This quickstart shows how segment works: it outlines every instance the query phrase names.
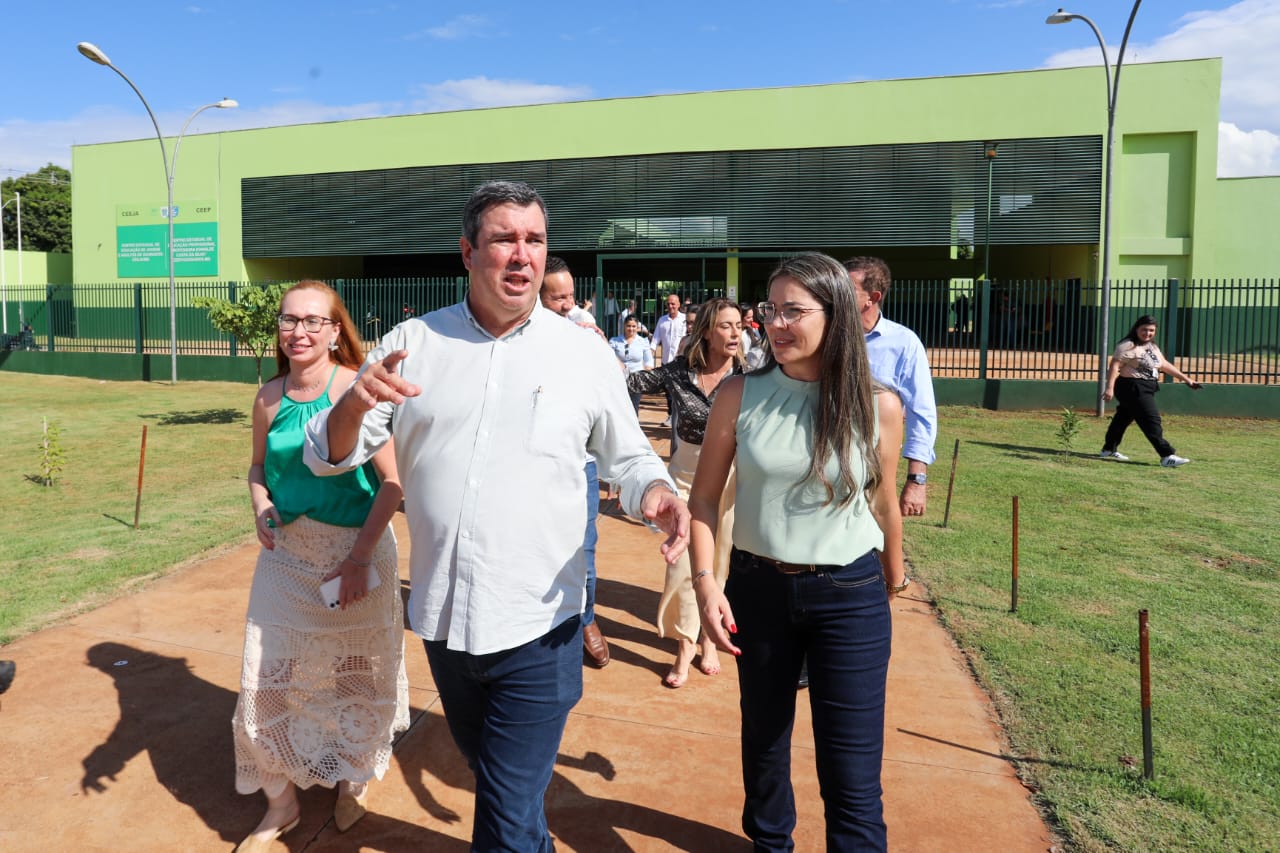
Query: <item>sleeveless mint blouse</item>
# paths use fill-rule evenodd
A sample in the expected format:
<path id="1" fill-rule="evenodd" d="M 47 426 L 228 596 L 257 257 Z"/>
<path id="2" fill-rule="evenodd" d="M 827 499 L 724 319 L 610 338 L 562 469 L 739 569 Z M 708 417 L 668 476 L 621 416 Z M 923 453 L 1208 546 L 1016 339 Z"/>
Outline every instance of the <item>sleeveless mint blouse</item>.
<path id="1" fill-rule="evenodd" d="M 820 383 L 791 379 L 776 367 L 765 374 L 746 376 L 736 430 L 736 455 L 737 475 L 733 540 L 736 548 L 785 562 L 845 565 L 872 549 L 883 550 L 884 538 L 861 488 L 853 501 L 842 508 L 835 502 L 826 505 L 825 486 L 807 477 L 812 458 L 815 405 Z M 865 468 L 855 446 L 851 466 L 856 482 L 865 483 Z M 831 483 L 838 483 L 839 467 L 834 455 L 827 463 L 826 474 Z"/>
<path id="2" fill-rule="evenodd" d="M 264 465 L 265 481 L 283 523 L 287 525 L 301 515 L 339 527 L 357 528 L 363 525 L 371 509 L 377 489 L 375 472 L 371 462 L 351 472 L 318 478 L 303 462 L 304 427 L 314 414 L 331 406 L 329 390 L 337 370 L 336 365 L 323 392 L 315 401 L 299 403 L 283 395 L 276 415 L 268 430 Z"/>

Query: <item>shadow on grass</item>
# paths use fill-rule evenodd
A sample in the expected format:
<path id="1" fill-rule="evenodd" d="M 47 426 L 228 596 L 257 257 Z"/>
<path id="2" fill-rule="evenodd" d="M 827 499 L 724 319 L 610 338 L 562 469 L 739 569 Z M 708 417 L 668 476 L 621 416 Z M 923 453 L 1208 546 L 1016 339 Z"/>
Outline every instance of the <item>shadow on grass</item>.
<path id="1" fill-rule="evenodd" d="M 1062 457 L 1088 460 L 1101 461 L 1096 453 L 1078 452 L 1064 452 L 1057 448 L 1037 447 L 978 441 L 968 441 L 968 443 L 1003 451 L 1016 458 L 1029 459 L 1048 457 Z M 1111 461 L 1107 464 L 1125 464 Z"/>
<path id="2" fill-rule="evenodd" d="M 247 415 L 242 410 L 234 408 L 219 408 L 193 411 L 144 414 L 140 418 L 156 421 L 157 425 L 165 426 L 178 425 L 213 424 L 228 424 L 244 422 L 248 420 Z"/>
<path id="3" fill-rule="evenodd" d="M 1073 770 L 1094 773 L 1109 773 L 1108 768 L 1083 766 L 1067 762 L 1044 759 L 1028 758 L 1006 753 L 996 753 L 906 729 L 898 728 L 898 732 L 913 737 L 950 747 L 1011 762 L 1017 765 L 1028 765 L 1035 764 L 1062 769 Z"/>
<path id="4" fill-rule="evenodd" d="M 103 512 L 102 517 L 115 522 L 119 523 L 124 526 L 131 528 L 134 526 L 132 521 L 125 520 Z"/>

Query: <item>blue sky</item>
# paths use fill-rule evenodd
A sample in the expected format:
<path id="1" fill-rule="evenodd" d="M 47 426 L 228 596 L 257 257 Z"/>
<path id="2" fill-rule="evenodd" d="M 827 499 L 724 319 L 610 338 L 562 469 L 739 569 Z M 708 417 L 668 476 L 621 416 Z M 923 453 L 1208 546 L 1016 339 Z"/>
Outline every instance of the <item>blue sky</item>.
<path id="1" fill-rule="evenodd" d="M 79 56 L 75 44 L 95 42 L 144 92 L 166 134 L 175 134 L 192 110 L 226 96 L 240 101 L 239 110 L 209 110 L 196 119 L 188 133 L 512 104 L 1032 69 L 1097 63 L 1098 46 L 1085 23 L 1049 26 L 1042 22 L 1063 0 L 792 0 L 775 3 L 717 0 L 612 4 L 577 2 L 482 2 L 466 6 L 433 2 L 288 2 L 225 0 L 114 2 L 5 3 L 0 68 L 5 84 L 0 107 L 0 178 L 25 173 L 50 161 L 69 167 L 71 145 L 148 137 L 154 133 L 137 97 L 116 74 Z M 1127 62 L 1221 55 L 1224 59 L 1219 174 L 1280 174 L 1280 0 L 1146 0 L 1137 17 Z M 1093 17 L 1112 49 L 1117 49 L 1131 3 L 1124 0 L 1082 0 L 1066 9 Z"/>

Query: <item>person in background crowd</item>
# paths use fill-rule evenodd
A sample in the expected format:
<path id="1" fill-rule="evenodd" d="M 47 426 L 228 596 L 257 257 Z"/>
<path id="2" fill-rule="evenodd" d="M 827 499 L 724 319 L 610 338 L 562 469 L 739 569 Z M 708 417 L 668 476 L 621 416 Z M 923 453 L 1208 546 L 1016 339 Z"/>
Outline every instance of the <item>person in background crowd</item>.
<path id="1" fill-rule="evenodd" d="M 683 497 L 689 493 L 700 450 L 707 417 L 718 390 L 727 377 L 742 373 L 743 363 L 740 350 L 741 312 L 733 302 L 723 299 L 711 299 L 698 312 L 686 341 L 690 343 L 684 355 L 655 370 L 629 375 L 627 384 L 632 394 L 651 393 L 664 387 L 674 402 L 676 426 L 682 438 L 671 455 L 668 470 Z M 676 658 L 663 683 L 676 689 L 686 682 L 693 659 L 701 652 L 700 670 L 712 676 L 721 670 L 715 643 L 700 632 L 700 624 L 686 557 L 669 566 L 656 620 L 660 637 L 675 637 L 678 642 Z M 715 570 L 722 585 L 727 570 L 733 491 L 731 487 L 722 490 L 723 501 L 718 508 L 722 533 Z"/>
<path id="2" fill-rule="evenodd" d="M 888 265 L 879 258 L 862 256 L 850 259 L 844 263 L 855 290 L 861 324 L 865 334 L 865 343 L 872 377 L 895 392 L 901 401 L 906 413 L 906 436 L 901 455 L 907 460 L 908 473 L 898 500 L 902 516 L 923 516 L 927 506 L 927 469 L 934 461 L 938 420 L 928 356 L 919 338 L 909 329 L 884 317 L 879 306 L 890 288 L 891 276 Z M 896 467 L 887 474 L 893 480 Z"/>
<path id="3" fill-rule="evenodd" d="M 587 520 L 583 546 L 587 561 L 586 601 L 582 618 L 584 652 L 594 667 L 603 668 L 610 662 L 608 645 L 594 617 L 596 578 L 595 556 L 598 539 L 597 519 L 599 510 L 599 491 L 598 468 L 595 460 L 588 456 L 584 468 L 587 485 Z M 540 300 L 544 307 L 579 324 L 598 331 L 592 318 L 579 306 L 575 306 L 573 299 L 574 283 L 567 263 L 557 256 L 548 255 L 542 285 L 539 292 Z"/>
<path id="4" fill-rule="evenodd" d="M 1135 421 L 1159 456 L 1163 467 L 1179 467 L 1191 461 L 1176 454 L 1175 449 L 1163 436 L 1161 416 L 1155 404 L 1155 395 L 1159 390 L 1159 375 L 1163 373 L 1181 380 L 1195 391 L 1203 386 L 1166 360 L 1154 341 L 1159 326 L 1152 315 L 1141 315 L 1116 347 L 1109 362 L 1104 401 L 1117 400 L 1117 407 L 1105 436 L 1101 458 L 1127 462 L 1129 457 L 1119 452 L 1119 446 L 1129 425 Z"/>
<path id="5" fill-rule="evenodd" d="M 658 321 L 653 331 L 652 344 L 655 350 L 660 350 L 660 360 L 662 366 L 672 362 L 679 354 L 680 343 L 688 331 L 686 321 L 681 311 L 682 300 L 678 294 L 671 293 L 666 298 L 666 312 Z M 668 416 L 662 425 L 671 428 L 673 411 L 671 399 L 668 395 Z"/>
<path id="6" fill-rule="evenodd" d="M 637 319 L 629 316 L 623 327 L 623 333 L 610 341 L 611 347 L 628 376 L 643 371 L 652 370 L 654 366 L 653 353 L 647 342 L 639 336 L 639 323 Z M 638 416 L 642 392 L 629 390 L 633 406 Z"/>

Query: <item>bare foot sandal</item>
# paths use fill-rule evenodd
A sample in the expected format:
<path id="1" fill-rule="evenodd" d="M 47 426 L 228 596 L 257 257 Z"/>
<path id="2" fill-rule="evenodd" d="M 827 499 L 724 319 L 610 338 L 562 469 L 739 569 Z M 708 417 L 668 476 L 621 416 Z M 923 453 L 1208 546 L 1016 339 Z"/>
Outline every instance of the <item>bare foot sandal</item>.
<path id="1" fill-rule="evenodd" d="M 699 666 L 700 671 L 707 675 L 716 675 L 720 673 L 721 667 L 718 655 L 718 651 L 713 641 L 703 637 L 701 644 L 701 654 Z"/>
<path id="2" fill-rule="evenodd" d="M 679 646 L 676 659 L 667 675 L 663 679 L 664 685 L 670 688 L 680 688 L 688 679 L 689 669 L 697 650 L 697 644 L 682 638 L 679 641 Z"/>

